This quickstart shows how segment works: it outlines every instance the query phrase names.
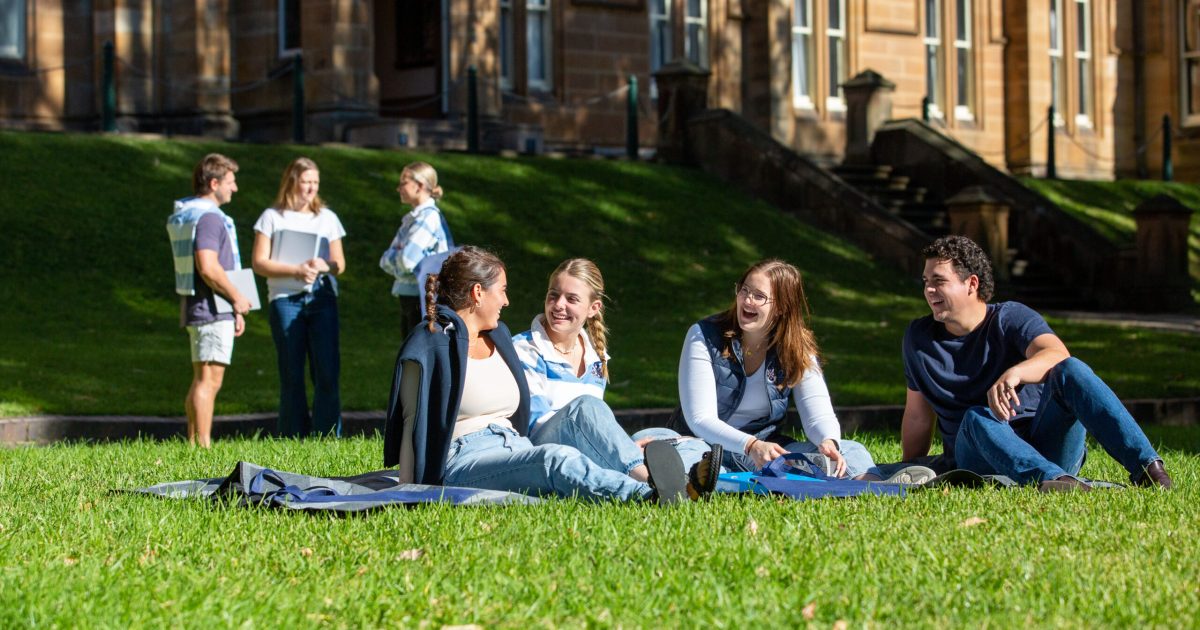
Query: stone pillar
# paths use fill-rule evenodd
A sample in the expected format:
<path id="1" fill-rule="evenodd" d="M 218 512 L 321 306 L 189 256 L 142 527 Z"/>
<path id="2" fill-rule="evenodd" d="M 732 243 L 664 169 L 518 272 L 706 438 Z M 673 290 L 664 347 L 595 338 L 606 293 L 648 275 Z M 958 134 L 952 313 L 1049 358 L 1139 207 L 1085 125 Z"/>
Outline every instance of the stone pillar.
<path id="1" fill-rule="evenodd" d="M 992 260 L 994 274 L 997 280 L 1007 280 L 1009 276 L 1008 223 L 1010 209 L 1008 205 L 990 194 L 981 186 L 969 186 L 964 188 L 945 202 L 948 210 L 950 233 L 965 236 L 975 241 L 988 253 Z"/>
<path id="2" fill-rule="evenodd" d="M 871 144 L 877 130 L 883 123 L 891 118 L 892 110 L 892 94 L 896 85 L 872 70 L 867 69 L 841 85 L 846 103 L 846 146 L 844 164 L 872 164 Z"/>
<path id="3" fill-rule="evenodd" d="M 1190 290 L 1191 281 L 1188 266 L 1188 239 L 1190 222 L 1193 211 L 1169 195 L 1161 194 L 1138 206 L 1133 212 L 1137 227 L 1136 242 L 1136 275 L 1129 294 L 1131 298 L 1130 306 L 1139 310 L 1159 311 L 1185 308 L 1193 305 Z"/>
<path id="4" fill-rule="evenodd" d="M 232 65 L 229 14 L 229 0 L 168 0 L 161 3 L 164 14 L 161 24 L 160 40 L 165 43 L 161 50 L 159 63 L 164 87 L 161 98 L 163 119 L 162 128 L 169 133 L 234 138 L 238 135 L 238 123 L 232 116 L 231 81 Z"/>
<path id="5" fill-rule="evenodd" d="M 379 112 L 379 87 L 374 68 L 374 23 L 372 17 L 372 3 L 361 0 L 312 0 L 305 2 L 301 23 L 309 141 L 341 141 L 346 125 L 374 118 Z"/>
<path id="6" fill-rule="evenodd" d="M 707 109 L 707 93 L 710 73 L 702 68 L 684 60 L 678 60 L 664 65 L 654 75 L 658 92 L 658 157 L 667 163 L 691 164 L 690 147 L 687 137 L 687 120 Z"/>

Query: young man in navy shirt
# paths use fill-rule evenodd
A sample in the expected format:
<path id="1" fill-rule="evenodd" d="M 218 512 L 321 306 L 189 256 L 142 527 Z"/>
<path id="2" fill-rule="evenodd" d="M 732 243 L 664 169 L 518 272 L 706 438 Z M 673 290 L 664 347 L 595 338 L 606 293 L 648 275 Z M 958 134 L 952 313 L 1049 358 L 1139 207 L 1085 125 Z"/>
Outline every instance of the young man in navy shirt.
<path id="1" fill-rule="evenodd" d="M 1173 485 L 1163 463 L 1146 436 L 1110 388 L 1083 362 L 1071 356 L 1063 343 L 1038 313 L 1018 302 L 988 303 L 994 288 L 990 258 L 974 241 L 962 236 L 944 236 L 921 252 L 926 260 L 923 276 L 924 295 L 932 314 L 913 321 L 904 334 L 903 357 L 908 390 L 901 429 L 904 460 L 910 462 L 927 456 L 935 423 L 943 440 L 944 454 L 932 464 L 941 469 L 962 468 L 981 474 L 1003 475 L 1023 484 L 1037 484 L 1042 491 L 1091 489 L 1077 477 L 1086 455 L 1085 435 L 1090 433 L 1109 455 L 1127 469 L 1133 484 L 1169 488 Z"/>

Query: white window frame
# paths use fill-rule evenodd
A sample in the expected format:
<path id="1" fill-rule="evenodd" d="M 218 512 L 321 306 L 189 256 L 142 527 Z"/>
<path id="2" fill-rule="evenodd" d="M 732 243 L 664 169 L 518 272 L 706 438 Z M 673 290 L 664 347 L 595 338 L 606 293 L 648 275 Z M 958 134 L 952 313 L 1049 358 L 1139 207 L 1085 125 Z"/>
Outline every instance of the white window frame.
<path id="1" fill-rule="evenodd" d="M 1092 58 L 1092 29 L 1090 0 L 1074 0 L 1072 6 L 1074 10 L 1076 39 L 1074 50 L 1074 69 L 1078 88 L 1075 120 L 1077 125 L 1083 127 L 1091 127 L 1094 107 L 1094 82 Z M 1078 19 L 1082 12 L 1083 20 Z"/>
<path id="2" fill-rule="evenodd" d="M 301 31 L 296 34 L 299 45 L 292 48 L 287 48 L 287 6 L 290 0 L 278 0 L 277 5 L 277 36 L 278 54 L 280 58 L 293 57 L 302 53 L 302 15 L 297 15 L 298 25 Z M 296 0 L 297 8 L 302 3 Z"/>
<path id="3" fill-rule="evenodd" d="M 514 38 L 515 32 L 514 21 L 513 0 L 499 0 L 499 32 L 497 45 L 499 50 L 498 58 L 500 87 L 504 90 L 509 90 L 513 89 L 514 49 Z"/>
<path id="4" fill-rule="evenodd" d="M 812 94 L 815 82 L 814 61 L 814 51 L 812 0 L 793 0 L 792 5 L 791 51 L 792 73 L 792 96 L 794 108 L 811 109 L 815 107 Z M 799 8 L 804 6 L 806 21 L 801 24 Z"/>
<path id="5" fill-rule="evenodd" d="M 1181 98 L 1180 103 L 1181 125 L 1194 126 L 1200 125 L 1200 85 L 1193 85 L 1200 82 L 1200 75 L 1193 79 L 1189 74 L 1189 65 L 1194 64 L 1200 67 L 1200 0 L 1187 0 L 1179 3 L 1180 11 L 1179 29 L 1180 73 L 1180 88 Z M 1189 18 L 1194 29 L 1194 47 L 1188 48 L 1187 31 Z M 1190 98 L 1193 93 L 1197 94 L 1194 110 L 1191 106 Z M 1190 8 L 1194 12 L 1191 16 L 1187 15 Z"/>
<path id="6" fill-rule="evenodd" d="M 955 106 L 955 119 L 965 121 L 974 121 L 975 93 L 974 54 L 972 36 L 972 27 L 971 0 L 956 0 L 955 27 L 955 37 L 954 41 L 956 77 Z M 964 30 L 960 32 L 960 24 Z"/>
<path id="7" fill-rule="evenodd" d="M 834 76 L 834 72 L 830 72 L 828 77 L 829 89 L 825 104 L 830 111 L 843 111 L 847 108 L 842 94 L 840 84 L 848 78 L 847 39 L 846 35 L 847 29 L 846 0 L 835 0 L 838 4 L 840 23 L 836 25 L 832 23 L 831 16 L 827 16 L 826 40 L 828 48 L 829 61 L 837 60 L 837 66 L 842 76 Z"/>
<path id="8" fill-rule="evenodd" d="M 550 91 L 553 86 L 552 41 L 553 32 L 551 4 L 552 0 L 526 0 L 526 51 L 527 85 L 530 90 Z M 535 79 L 532 70 L 539 57 L 544 64 L 544 79 Z M 529 36 L 538 23 L 542 28 L 540 49 L 535 47 L 534 38 Z M 541 14 L 542 20 L 533 19 L 535 14 Z"/>
<path id="9" fill-rule="evenodd" d="M 694 0 L 699 10 L 699 15 L 693 15 L 691 9 L 692 0 L 684 0 L 684 57 L 693 63 L 704 68 L 709 67 L 708 50 L 708 13 L 707 8 L 708 0 Z M 693 50 L 691 33 L 693 28 L 697 29 L 698 50 Z"/>
<path id="10" fill-rule="evenodd" d="M 14 27 L 11 41 L 0 42 L 0 60 L 5 60 L 21 62 L 25 62 L 27 51 L 27 35 L 28 3 L 23 0 L 11 0 L 7 3 L 8 15 L 0 15 L 0 19 Z"/>
<path id="11" fill-rule="evenodd" d="M 1051 0 L 1049 17 L 1050 37 L 1048 50 L 1051 84 L 1051 103 L 1054 107 L 1055 116 L 1052 123 L 1056 128 L 1065 125 L 1065 117 L 1062 112 L 1066 105 L 1066 91 L 1067 85 L 1066 68 L 1063 60 L 1064 28 L 1064 15 L 1062 9 L 1062 0 Z"/>
<path id="12" fill-rule="evenodd" d="M 926 96 L 929 100 L 928 111 L 930 118 L 943 119 L 944 115 L 942 105 L 944 97 L 944 79 L 943 74 L 946 64 L 942 39 L 943 15 L 941 0 L 926 0 L 924 4 L 925 10 L 925 21 L 923 27 L 923 45 L 924 49 Z M 930 67 L 931 58 L 935 65 Z M 930 15 L 931 9 L 935 15 Z"/>
<path id="13" fill-rule="evenodd" d="M 648 8 L 650 35 L 650 68 L 652 73 L 656 71 L 671 60 L 672 41 L 671 24 L 671 18 L 672 0 L 648 0 Z M 658 2 L 662 4 L 663 12 L 656 12 Z"/>

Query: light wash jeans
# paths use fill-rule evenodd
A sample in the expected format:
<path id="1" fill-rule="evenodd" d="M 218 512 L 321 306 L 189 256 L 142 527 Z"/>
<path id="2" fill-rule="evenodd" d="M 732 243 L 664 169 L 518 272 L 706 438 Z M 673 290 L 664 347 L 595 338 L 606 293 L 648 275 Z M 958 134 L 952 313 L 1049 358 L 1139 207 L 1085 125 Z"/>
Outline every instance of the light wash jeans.
<path id="1" fill-rule="evenodd" d="M 280 379 L 280 394 L 278 431 L 284 437 L 302 437 L 314 433 L 340 436 L 342 427 L 339 383 L 340 363 L 338 306 L 331 280 L 323 276 L 313 290 L 275 299 L 270 302 L 269 322 L 277 352 L 277 360 Z M 307 362 L 314 385 L 312 416 L 308 413 L 305 366 Z"/>
<path id="2" fill-rule="evenodd" d="M 534 445 L 559 444 L 573 447 L 595 463 L 605 468 L 625 474 L 645 462 L 643 453 L 617 421 L 608 405 L 598 398 L 587 394 L 576 398 L 564 406 L 552 416 L 535 424 L 531 431 L 530 440 Z"/>
<path id="3" fill-rule="evenodd" d="M 555 444 L 536 446 L 513 430 L 493 424 L 482 430 L 459 437 L 452 442 L 449 450 L 444 479 L 444 485 L 521 492 L 534 495 L 549 494 L 595 501 L 610 499 L 628 500 L 647 497 L 651 492 L 649 485 L 635 480 L 628 476 L 600 466 L 572 447 Z"/>
<path id="4" fill-rule="evenodd" d="M 997 420 L 988 407 L 972 407 L 964 415 L 956 440 L 956 460 L 959 467 L 981 474 L 1005 475 L 1022 484 L 1031 484 L 1068 475 L 1077 476 L 1086 456 L 1085 434 L 1090 433 L 1106 452 L 1129 472 L 1131 479 L 1143 473 L 1144 466 L 1161 459 L 1141 429 L 1111 389 L 1083 361 L 1069 357 L 1052 368 L 1044 383 L 1039 405 L 1026 436 L 1017 435 L 1009 423 Z"/>
<path id="5" fill-rule="evenodd" d="M 657 439 L 674 440 L 674 445 L 683 460 L 685 469 L 689 470 L 711 448 L 704 440 L 694 437 L 684 437 L 672 430 L 663 428 L 651 428 L 635 433 L 633 438 L 653 437 Z M 880 474 L 871 456 L 865 447 L 855 441 L 843 439 L 839 440 L 840 450 L 846 462 L 848 479 L 864 473 Z M 722 462 L 722 472 L 735 472 L 758 471 L 760 467 L 753 462 L 752 458 L 740 452 L 732 452 L 726 448 Z M 787 452 L 802 454 L 816 465 L 814 458 L 807 456 L 819 454 L 817 447 L 810 442 L 794 441 L 784 447 Z"/>

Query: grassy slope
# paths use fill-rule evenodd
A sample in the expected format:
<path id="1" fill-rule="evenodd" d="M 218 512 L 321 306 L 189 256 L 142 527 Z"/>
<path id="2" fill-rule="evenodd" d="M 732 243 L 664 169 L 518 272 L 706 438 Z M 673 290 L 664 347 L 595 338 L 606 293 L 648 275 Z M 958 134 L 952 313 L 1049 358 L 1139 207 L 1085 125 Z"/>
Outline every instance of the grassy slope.
<path id="1" fill-rule="evenodd" d="M 185 335 L 179 330 L 164 223 L 172 199 L 187 194 L 191 166 L 205 151 L 220 150 L 240 161 L 239 190 L 228 210 L 238 223 L 246 263 L 256 217 L 272 200 L 283 165 L 300 153 L 322 164 L 323 195 L 345 223 L 348 270 L 341 284 L 343 399 L 346 410 L 379 409 L 385 405 L 393 361 L 403 333 L 396 328 L 389 278 L 375 267 L 379 254 L 388 244 L 403 211 L 393 191 L 399 169 L 410 160 L 428 159 L 438 167 L 447 196 L 442 204 L 459 240 L 493 247 L 509 264 L 511 305 L 504 317 L 514 331 L 523 330 L 540 307 L 546 274 L 565 256 L 584 255 L 599 262 L 614 300 L 609 312 L 615 361 L 610 400 L 617 407 L 674 405 L 678 348 L 688 324 L 727 305 L 733 280 L 751 260 L 775 255 L 796 263 L 805 273 L 833 393 L 837 404 L 899 403 L 904 396 L 898 348 L 906 321 L 926 313 L 916 284 L 839 239 L 794 220 L 695 171 L 665 166 L 616 162 L 440 155 L 333 147 L 267 146 L 70 135 L 0 133 L 0 154 L 6 155 L 0 194 L 11 201 L 0 211 L 0 339 L 0 416 L 39 413 L 179 414 L 190 376 Z M 1186 368 L 1200 349 L 1197 337 L 1121 331 L 1110 327 L 1057 325 L 1056 329 L 1125 396 L 1182 396 L 1200 391 L 1200 373 Z M 218 401 L 218 413 L 273 410 L 278 396 L 274 352 L 265 315 L 252 315 Z M 1146 353 L 1114 353 L 1132 340 Z"/>
<path id="2" fill-rule="evenodd" d="M 1024 184 L 1042 194 L 1067 211 L 1086 221 L 1111 240 L 1122 245 L 1134 245 L 1137 228 L 1132 213 L 1141 203 L 1161 193 L 1173 196 L 1186 206 L 1196 211 L 1192 216 L 1188 240 L 1189 266 L 1194 283 L 1193 296 L 1200 300 L 1200 184 L 1145 180 L 1095 181 L 1022 178 Z"/>
<path id="3" fill-rule="evenodd" d="M 1198 431 L 1164 427 L 1151 430 L 1152 439 L 1178 446 L 1163 451 L 1180 487 L 1170 494 L 1135 489 L 1068 496 L 1040 495 L 1030 489 L 929 491 L 902 499 L 878 498 L 800 503 L 752 497 L 723 497 L 666 511 L 643 505 L 585 505 L 566 500 L 528 507 L 391 509 L 363 518 L 338 518 L 214 506 L 202 501 L 174 502 L 108 492 L 165 481 L 227 475 L 237 460 L 319 474 L 355 474 L 378 466 L 378 440 L 223 440 L 207 453 L 186 448 L 181 441 L 16 449 L 0 456 L 0 626 L 166 627 L 428 627 L 472 623 L 493 627 L 790 627 L 807 624 L 802 610 L 814 604 L 812 624 L 822 628 L 844 619 L 853 627 L 1196 627 L 1200 622 L 1195 560 L 1200 554 Z M 1094 450 L 1084 474 L 1116 480 L 1124 478 L 1111 459 Z M 863 442 L 881 459 L 899 456 L 895 439 L 866 435 Z"/>

